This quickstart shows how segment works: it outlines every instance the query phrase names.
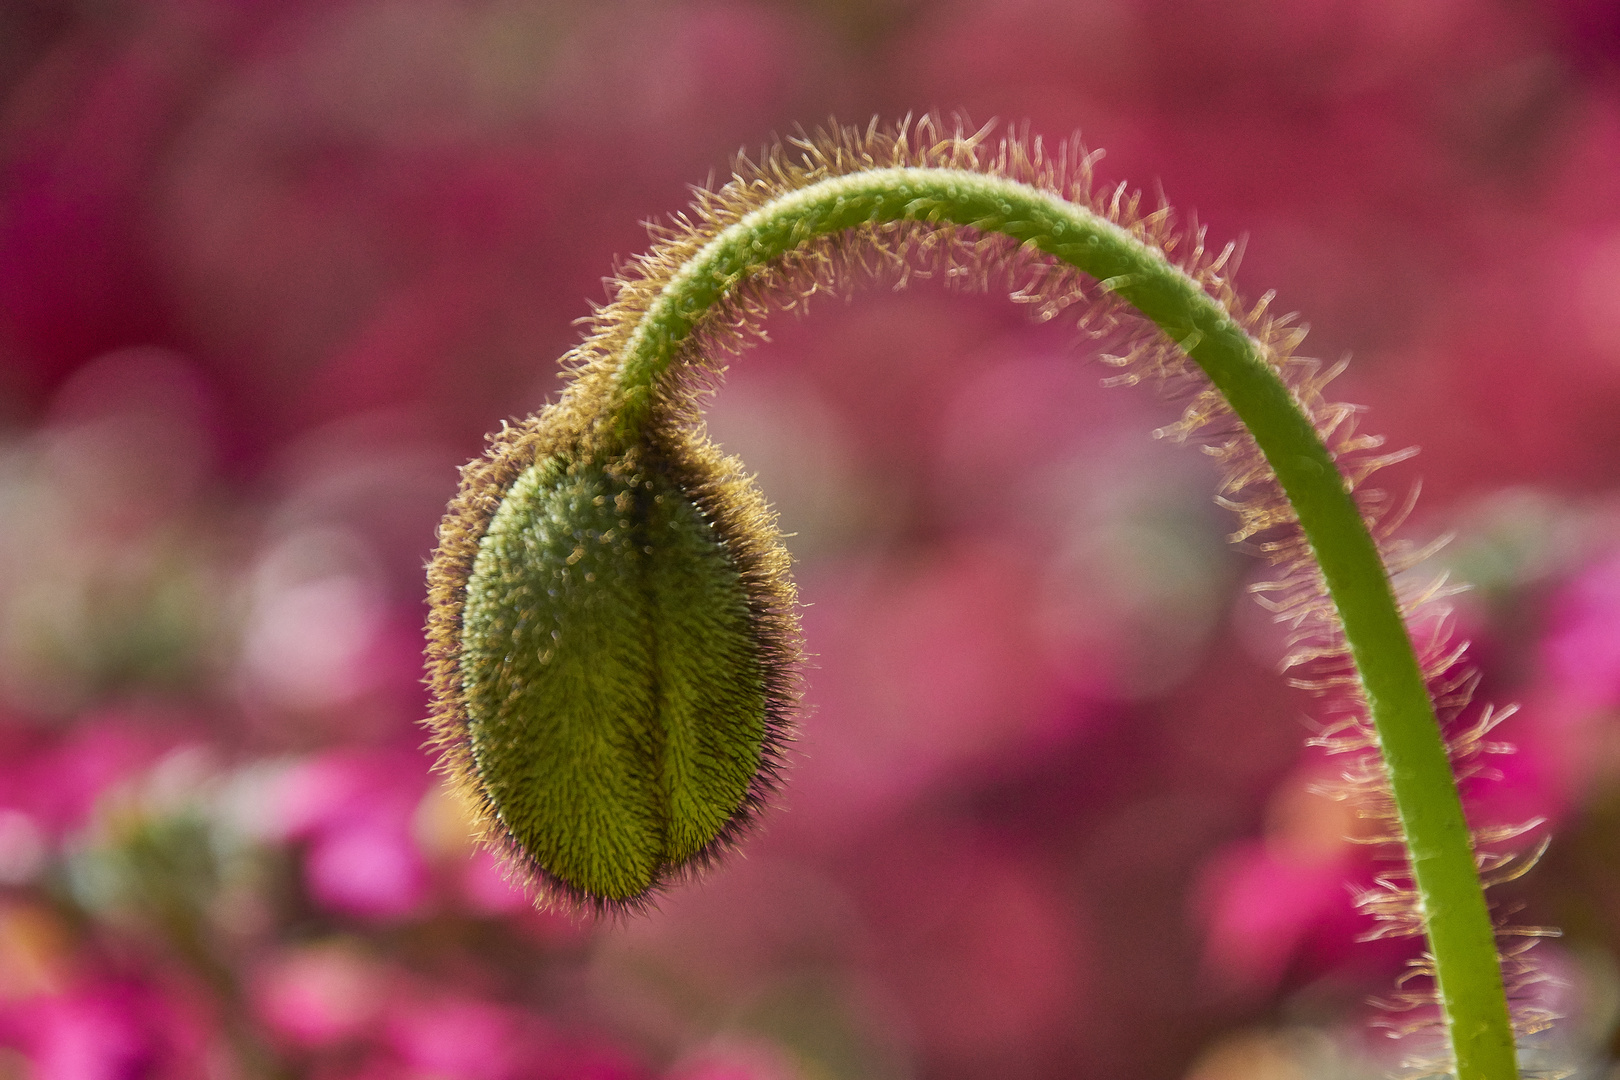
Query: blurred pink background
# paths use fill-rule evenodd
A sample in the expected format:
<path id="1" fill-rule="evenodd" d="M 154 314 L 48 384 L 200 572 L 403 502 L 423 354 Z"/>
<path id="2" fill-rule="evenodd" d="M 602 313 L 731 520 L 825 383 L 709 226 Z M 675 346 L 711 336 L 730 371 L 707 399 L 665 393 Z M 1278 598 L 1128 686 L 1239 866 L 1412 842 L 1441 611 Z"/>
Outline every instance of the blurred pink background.
<path id="1" fill-rule="evenodd" d="M 813 663 L 791 785 L 759 836 L 703 887 L 676 890 L 655 916 L 595 927 L 533 911 L 480 853 L 421 747 L 422 567 L 458 467 L 500 421 L 540 406 L 604 276 L 733 154 L 805 125 L 956 109 L 1107 149 L 1099 179 L 1161 190 L 1217 242 L 1247 236 L 1243 291 L 1306 313 L 1312 355 L 1355 358 L 1338 395 L 1370 407 L 1363 427 L 1424 451 L 1384 486 L 1425 485 L 1411 537 L 1457 536 L 1433 564 L 1477 585 L 1455 605 L 1491 701 L 1525 706 L 1500 732 L 1520 748 L 1468 794 L 1479 821 L 1549 820 L 1543 864 L 1497 897 L 1520 921 L 1562 925 L 1530 997 L 1568 1018 L 1536 1045 L 1539 1062 L 1610 1078 L 1620 978 L 1620 12 L 1600 0 L 1096 0 L 731 0 L 571 4 L 508 0 L 7 0 L 0 13 L 0 1079 L 303 1078 L 314 1080 L 951 1080 L 981 1077 L 1273 1080 L 1377 1075 L 1402 1053 L 1368 1027 L 1413 943 L 1365 943 L 1351 895 L 1379 872 L 1346 808 L 1307 792 L 1340 766 L 1303 746 L 1311 703 L 1276 677 L 1282 634 L 1243 591 L 1264 569 L 1226 546 L 1209 462 L 1150 437 L 1177 409 L 1146 391 L 1110 390 L 1073 323 L 1034 326 L 1004 298 L 879 290 L 771 325 L 773 342 L 740 358 L 709 413 L 712 435 L 751 464 L 791 535 Z"/>

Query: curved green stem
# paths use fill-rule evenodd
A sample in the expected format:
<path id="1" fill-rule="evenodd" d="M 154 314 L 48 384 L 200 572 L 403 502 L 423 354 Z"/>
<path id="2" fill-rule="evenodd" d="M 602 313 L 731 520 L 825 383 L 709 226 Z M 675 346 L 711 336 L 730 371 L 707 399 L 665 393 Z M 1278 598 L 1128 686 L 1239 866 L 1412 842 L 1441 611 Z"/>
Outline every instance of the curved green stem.
<path id="1" fill-rule="evenodd" d="M 1157 251 L 1090 209 L 1023 183 L 963 170 L 894 166 L 822 180 L 771 202 L 715 236 L 666 287 L 631 335 L 617 378 L 619 430 L 631 435 L 647 420 L 654 387 L 704 313 L 750 273 L 815 238 L 871 223 L 912 220 L 971 227 L 1028 243 L 1098 279 L 1186 348 L 1247 427 L 1278 477 L 1317 558 L 1363 683 L 1412 865 L 1460 1080 L 1508 1080 L 1517 1076 L 1514 1042 L 1491 921 L 1476 870 L 1469 832 L 1435 714 L 1380 556 L 1342 477 L 1311 422 L 1252 339 L 1224 308 Z"/>

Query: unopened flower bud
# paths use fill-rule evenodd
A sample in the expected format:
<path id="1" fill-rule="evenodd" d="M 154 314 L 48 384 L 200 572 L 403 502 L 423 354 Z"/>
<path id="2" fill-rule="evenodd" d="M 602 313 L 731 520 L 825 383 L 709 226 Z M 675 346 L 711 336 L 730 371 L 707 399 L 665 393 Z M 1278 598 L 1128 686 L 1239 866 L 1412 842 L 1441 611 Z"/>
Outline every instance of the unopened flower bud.
<path id="1" fill-rule="evenodd" d="M 487 836 L 550 893 L 595 907 L 642 903 L 661 883 L 706 863 L 746 825 L 772 788 L 792 697 L 791 662 L 797 654 L 785 560 L 768 513 L 752 485 L 710 446 L 663 439 L 618 454 L 553 448 L 519 471 L 496 500 L 459 500 L 484 511 L 448 517 L 432 574 L 461 598 L 454 624 L 433 626 L 440 661 L 438 733 L 450 766 L 485 811 Z M 469 469 L 471 486 L 512 468 Z"/>

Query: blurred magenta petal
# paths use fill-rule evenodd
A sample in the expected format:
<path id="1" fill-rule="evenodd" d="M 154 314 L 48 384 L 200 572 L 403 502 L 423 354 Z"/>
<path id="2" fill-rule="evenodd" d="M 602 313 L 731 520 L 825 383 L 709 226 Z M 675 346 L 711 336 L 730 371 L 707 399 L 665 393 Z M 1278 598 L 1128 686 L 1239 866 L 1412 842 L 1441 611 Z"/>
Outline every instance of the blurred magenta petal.
<path id="1" fill-rule="evenodd" d="M 290 950 L 267 961 L 256 976 L 256 996 L 260 1012 L 272 1029 L 299 1043 L 317 1047 L 364 1034 L 383 1008 L 386 975 L 351 943 L 335 942 Z"/>
<path id="2" fill-rule="evenodd" d="M 29 752 L 13 755 L 9 761 L 0 762 L 0 802 L 28 815 L 39 827 L 55 837 L 84 825 L 97 800 L 111 788 L 138 775 L 166 750 L 163 728 L 165 717 L 111 711 L 85 716 L 61 738 L 38 740 Z"/>
<path id="3" fill-rule="evenodd" d="M 1562 706 L 1573 714 L 1588 713 L 1620 704 L 1620 554 L 1610 554 L 1587 569 L 1561 593 L 1554 606 L 1549 634 L 1542 644 L 1544 665 Z M 1579 715 L 1571 715 L 1570 720 L 1585 719 Z"/>
<path id="4" fill-rule="evenodd" d="M 335 826 L 312 841 L 306 860 L 306 880 L 314 898 L 335 910 L 362 916 L 388 919 L 404 917 L 419 908 L 427 896 L 428 875 L 408 829 L 395 822 L 361 821 Z"/>
<path id="5" fill-rule="evenodd" d="M 305 876 L 311 894 L 321 903 L 344 913 L 386 919 L 401 918 L 417 910 L 426 900 L 430 884 L 429 872 L 412 833 L 413 817 L 429 779 L 424 761 L 408 751 L 336 752 L 292 766 L 267 787 L 262 828 L 266 835 L 306 841 Z"/>
<path id="6" fill-rule="evenodd" d="M 1221 851 L 1206 864 L 1200 892 L 1208 921 L 1205 961 L 1212 976 L 1229 986 L 1250 995 L 1263 995 L 1274 989 L 1293 961 L 1302 942 L 1328 913 L 1349 908 L 1345 861 L 1335 859 L 1302 861 L 1277 854 L 1265 845 L 1244 842 Z"/>
<path id="7" fill-rule="evenodd" d="M 20 1044 L 38 1080 L 131 1080 L 150 1075 L 162 1065 L 160 1042 L 144 1021 L 141 1006 L 130 990 L 111 986 L 98 990 L 38 1001 L 18 1017 L 24 1032 Z"/>
<path id="8" fill-rule="evenodd" d="M 449 1080 L 503 1080 L 514 1075 L 520 1062 L 519 1049 L 522 1042 L 518 1020 L 512 1011 L 477 1001 L 448 998 L 411 1003 L 395 1010 L 389 1021 L 389 1040 L 400 1059 L 412 1074 L 443 1077 Z"/>

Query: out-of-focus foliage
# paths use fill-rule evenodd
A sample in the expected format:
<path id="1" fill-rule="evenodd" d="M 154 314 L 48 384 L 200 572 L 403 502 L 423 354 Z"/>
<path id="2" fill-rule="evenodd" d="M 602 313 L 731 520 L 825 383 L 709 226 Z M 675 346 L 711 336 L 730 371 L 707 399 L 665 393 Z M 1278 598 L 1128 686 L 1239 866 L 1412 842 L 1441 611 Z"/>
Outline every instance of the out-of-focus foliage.
<path id="1" fill-rule="evenodd" d="M 1363 1025 L 1410 955 L 1410 944 L 1360 944 L 1350 889 L 1375 877 L 1350 809 L 1307 792 L 1337 765 L 1302 746 L 1304 701 L 1274 675 L 1283 635 L 1243 593 L 1260 569 L 1226 547 L 1206 463 L 1149 438 L 1175 406 L 1109 389 L 1072 322 L 1032 327 L 1014 306 L 920 283 L 779 320 L 712 403 L 713 435 L 752 464 L 790 532 L 814 666 L 788 794 L 740 859 L 627 925 L 580 926 L 531 909 L 481 853 L 421 747 L 421 569 L 456 472 L 491 427 L 542 402 L 603 274 L 731 153 L 803 122 L 952 107 L 1108 147 L 1101 177 L 1162 188 L 1222 241 L 1247 231 L 1244 283 L 1310 315 L 1316 355 L 1356 354 L 1340 394 L 1370 406 L 1365 428 L 1425 449 L 1388 484 L 1426 483 L 1412 535 L 1457 534 L 1438 561 L 1479 586 L 1455 602 L 1492 700 L 1525 705 L 1499 732 L 1520 749 L 1468 792 L 1481 821 L 1547 820 L 1553 843 L 1539 868 L 1498 897 L 1568 932 L 1542 949 L 1544 1003 L 1567 1015 L 1540 1052 L 1591 1077 L 1609 1075 L 1620 992 L 1620 251 L 1620 19 L 1587 0 L 953 2 L 369 0 L 282 4 L 32 0 L 0 9 L 0 1078 L 308 1077 L 314 1080 L 781 1080 L 1103 1076 L 1286 1080 L 1373 1075 L 1393 1056 Z"/>

